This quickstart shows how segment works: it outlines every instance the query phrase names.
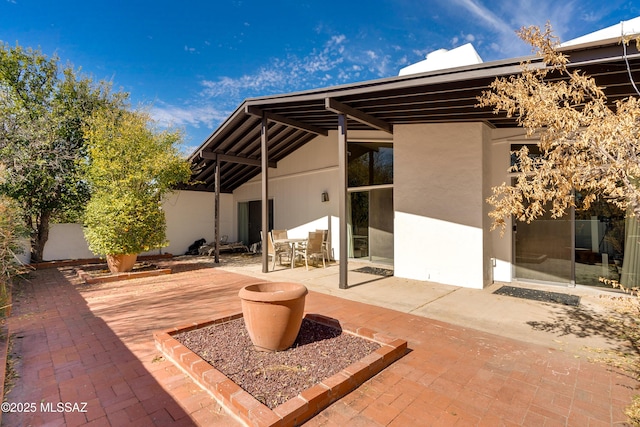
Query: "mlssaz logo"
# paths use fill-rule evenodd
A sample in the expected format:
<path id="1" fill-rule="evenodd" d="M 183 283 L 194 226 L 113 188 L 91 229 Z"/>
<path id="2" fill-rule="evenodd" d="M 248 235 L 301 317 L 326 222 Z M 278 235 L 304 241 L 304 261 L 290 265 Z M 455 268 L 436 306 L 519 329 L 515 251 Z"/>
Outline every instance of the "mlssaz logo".
<path id="1" fill-rule="evenodd" d="M 40 402 L 40 412 L 78 412 L 87 413 L 87 402 L 56 402 L 58 403 L 50 402 Z"/>

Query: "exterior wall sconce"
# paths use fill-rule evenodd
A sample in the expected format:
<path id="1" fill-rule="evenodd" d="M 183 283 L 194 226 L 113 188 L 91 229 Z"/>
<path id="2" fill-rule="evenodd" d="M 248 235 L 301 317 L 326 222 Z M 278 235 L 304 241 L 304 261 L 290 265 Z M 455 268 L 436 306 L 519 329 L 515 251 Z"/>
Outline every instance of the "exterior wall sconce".
<path id="1" fill-rule="evenodd" d="M 321 201 L 323 202 L 327 202 L 329 201 L 329 197 L 328 192 L 323 192 L 321 195 Z"/>

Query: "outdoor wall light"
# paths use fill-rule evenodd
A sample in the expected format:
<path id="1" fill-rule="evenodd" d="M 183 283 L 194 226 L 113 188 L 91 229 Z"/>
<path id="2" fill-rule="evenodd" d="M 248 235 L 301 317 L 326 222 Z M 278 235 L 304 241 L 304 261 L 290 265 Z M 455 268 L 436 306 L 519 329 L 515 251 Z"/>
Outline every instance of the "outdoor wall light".
<path id="1" fill-rule="evenodd" d="M 321 194 L 321 198 L 322 202 L 327 202 L 329 201 L 329 197 L 328 192 L 324 192 Z"/>

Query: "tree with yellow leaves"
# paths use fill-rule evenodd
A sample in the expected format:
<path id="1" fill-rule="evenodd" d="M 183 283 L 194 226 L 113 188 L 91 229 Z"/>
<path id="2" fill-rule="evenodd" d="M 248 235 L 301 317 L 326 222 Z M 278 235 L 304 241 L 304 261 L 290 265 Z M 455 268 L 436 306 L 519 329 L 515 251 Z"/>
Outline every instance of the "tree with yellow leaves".
<path id="1" fill-rule="evenodd" d="M 522 63 L 522 74 L 496 79 L 479 100 L 479 106 L 493 106 L 496 112 L 505 111 L 509 117 L 515 117 L 530 138 L 534 136 L 539 140 L 540 156 L 530 156 L 526 146 L 517 152 L 518 165 L 510 171 L 519 173 L 514 185 L 503 184 L 493 189 L 493 194 L 487 201 L 495 208 L 490 214 L 495 227 L 505 228 L 507 218 L 514 216 L 517 220 L 529 222 L 541 216 L 548 207 L 554 218 L 560 217 L 575 205 L 574 190 L 586 194 L 582 207 L 587 209 L 597 196 L 603 196 L 605 200 L 636 216 L 640 214 L 640 105 L 637 97 L 629 97 L 610 105 L 603 90 L 593 78 L 577 70 L 571 71 L 567 69 L 568 57 L 557 51 L 558 41 L 548 24 L 544 32 L 536 27 L 523 28 L 518 35 L 532 46 L 543 60 L 542 67 L 529 61 Z"/>

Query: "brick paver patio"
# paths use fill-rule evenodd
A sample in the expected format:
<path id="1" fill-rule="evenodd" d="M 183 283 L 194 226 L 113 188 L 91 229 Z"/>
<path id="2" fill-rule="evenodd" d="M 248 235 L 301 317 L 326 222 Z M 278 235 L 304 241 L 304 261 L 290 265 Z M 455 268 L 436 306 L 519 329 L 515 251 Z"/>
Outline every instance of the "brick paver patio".
<path id="1" fill-rule="evenodd" d="M 70 267 L 35 271 L 14 300 L 14 312 L 9 321 L 10 332 L 14 337 L 15 368 L 20 377 L 6 399 L 10 403 L 34 403 L 35 412 L 3 414 L 3 424 L 9 426 L 37 425 L 158 426 L 176 425 L 239 426 L 212 398 L 171 363 L 162 359 L 153 342 L 153 331 L 239 311 L 238 289 L 256 279 L 216 268 L 192 269 L 170 275 L 96 285 L 82 285 Z M 317 293 L 309 292 L 306 307 L 307 312 L 318 313 L 346 322 L 364 325 L 408 340 L 410 351 L 406 356 L 318 415 L 306 424 L 313 426 L 517 425 L 546 426 L 608 426 L 624 422 L 623 409 L 638 390 L 636 381 L 620 373 L 571 354 L 425 318 Z M 58 402 L 86 403 L 86 412 L 51 412 Z"/>

